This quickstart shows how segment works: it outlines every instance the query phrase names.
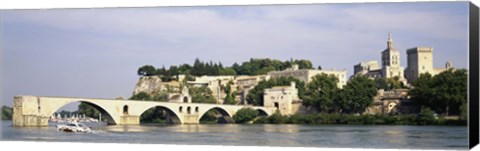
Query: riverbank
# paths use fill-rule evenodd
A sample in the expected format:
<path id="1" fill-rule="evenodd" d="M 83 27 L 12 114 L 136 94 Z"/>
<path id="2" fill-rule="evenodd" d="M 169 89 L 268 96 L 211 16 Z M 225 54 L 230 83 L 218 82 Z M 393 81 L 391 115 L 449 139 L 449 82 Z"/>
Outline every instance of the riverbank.
<path id="1" fill-rule="evenodd" d="M 467 120 L 455 119 L 450 119 L 442 117 L 438 117 L 431 115 L 418 115 L 414 114 L 400 115 L 385 115 L 381 114 L 373 115 L 335 114 L 328 114 L 320 113 L 318 114 L 300 115 L 300 114 L 289 116 L 283 116 L 279 114 L 274 114 L 270 116 L 266 117 L 262 117 L 256 118 L 253 122 L 253 124 L 323 124 L 327 125 L 330 124 L 359 125 L 446 125 L 467 126 Z"/>

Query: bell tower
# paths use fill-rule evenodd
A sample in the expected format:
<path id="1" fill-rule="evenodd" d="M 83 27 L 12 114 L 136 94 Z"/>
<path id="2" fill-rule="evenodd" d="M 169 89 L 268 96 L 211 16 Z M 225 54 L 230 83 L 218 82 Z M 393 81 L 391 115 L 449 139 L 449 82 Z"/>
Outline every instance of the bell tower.
<path id="1" fill-rule="evenodd" d="M 390 78 L 394 77 L 398 77 L 402 80 L 404 76 L 403 73 L 404 68 L 400 66 L 400 52 L 395 49 L 394 46 L 391 33 L 388 34 L 387 44 L 387 48 L 381 53 L 382 57 L 382 77 Z"/>

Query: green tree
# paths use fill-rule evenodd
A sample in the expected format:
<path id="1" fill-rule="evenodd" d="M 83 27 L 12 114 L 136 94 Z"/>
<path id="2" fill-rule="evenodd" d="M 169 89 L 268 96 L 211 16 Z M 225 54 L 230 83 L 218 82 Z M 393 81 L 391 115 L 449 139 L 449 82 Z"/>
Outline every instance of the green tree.
<path id="1" fill-rule="evenodd" d="M 169 113 L 168 109 L 161 107 L 155 107 L 149 109 L 143 113 L 142 114 L 140 117 L 140 122 L 143 123 L 160 123 L 164 124 L 168 123 L 169 118 L 176 116 L 171 113 Z"/>
<path id="2" fill-rule="evenodd" d="M 235 70 L 233 68 L 229 67 L 225 68 L 220 68 L 219 75 L 236 75 L 237 74 Z"/>
<path id="3" fill-rule="evenodd" d="M 200 118 L 200 122 L 201 124 L 206 123 L 210 124 L 215 123 L 219 123 L 219 118 L 217 118 L 223 115 L 218 111 L 213 109 L 208 111 Z"/>
<path id="4" fill-rule="evenodd" d="M 13 112 L 13 108 L 6 106 L 2 106 L 1 111 L 1 120 L 11 120 L 12 118 Z"/>
<path id="5" fill-rule="evenodd" d="M 251 108 L 243 108 L 239 110 L 238 110 L 234 116 L 233 114 L 233 119 L 238 123 L 244 123 L 250 121 L 254 119 L 258 116 L 258 112 L 255 110 Z"/>
<path id="6" fill-rule="evenodd" d="M 275 124 L 282 124 L 286 122 L 288 117 L 281 115 L 279 111 L 277 110 L 276 112 L 267 118 L 268 123 Z"/>
<path id="7" fill-rule="evenodd" d="M 307 106 L 314 106 L 322 112 L 329 112 L 333 111 L 334 107 L 334 100 L 333 100 L 338 90 L 337 86 L 338 80 L 334 75 L 321 74 L 313 77 L 311 82 L 307 84 L 306 94 L 304 98 L 304 104 Z"/>
<path id="8" fill-rule="evenodd" d="M 392 78 L 388 78 L 387 81 L 387 82 L 389 86 L 389 90 L 396 89 L 405 88 L 404 84 L 401 82 L 399 77 L 397 76 L 396 76 Z"/>
<path id="9" fill-rule="evenodd" d="M 147 93 L 145 92 L 141 92 L 137 94 L 136 94 L 129 98 L 129 100 L 143 100 L 145 101 L 152 100 L 151 96 Z"/>
<path id="10" fill-rule="evenodd" d="M 460 107 L 460 119 L 465 120 L 469 119 L 468 118 L 468 107 L 467 103 L 463 103 Z"/>
<path id="11" fill-rule="evenodd" d="M 376 84 L 374 80 L 372 80 L 365 76 L 356 76 L 348 81 L 346 86 L 344 86 L 343 91 L 339 91 L 337 94 L 342 96 L 336 96 L 335 98 L 340 99 L 336 101 L 338 101 L 343 113 L 363 113 L 368 106 L 372 105 L 373 101 L 373 97 L 377 94 Z"/>
<path id="12" fill-rule="evenodd" d="M 435 121 L 435 115 L 434 110 L 433 112 L 430 108 L 426 107 L 428 108 L 422 108 L 418 118 L 418 123 L 424 125 L 429 125 L 434 123 Z"/>
<path id="13" fill-rule="evenodd" d="M 160 91 L 160 92 L 152 97 L 153 102 L 154 101 L 167 102 L 168 100 L 168 91 Z"/>
<path id="14" fill-rule="evenodd" d="M 293 63 L 298 65 L 299 67 L 299 69 L 313 69 L 313 65 L 310 60 L 306 60 L 303 59 L 299 60 L 294 60 Z"/>
<path id="15" fill-rule="evenodd" d="M 414 88 L 410 90 L 410 94 L 414 103 L 421 107 L 427 107 L 431 108 L 439 113 L 443 113 L 447 116 L 451 114 L 460 115 L 461 111 L 460 106 L 465 103 L 467 103 L 467 70 L 461 69 L 456 70 L 450 69 L 439 74 L 433 77 L 427 74 L 422 75 L 416 80 L 412 84 Z"/>
<path id="16" fill-rule="evenodd" d="M 210 103 L 214 104 L 217 102 L 212 92 L 209 88 L 205 87 L 190 87 L 189 90 L 189 92 L 192 97 L 192 102 L 195 103 Z"/>
<path id="17" fill-rule="evenodd" d="M 436 103 L 437 111 L 445 113 L 447 117 L 453 110 L 453 114 L 459 115 L 459 108 L 462 104 L 467 102 L 467 70 L 454 70 L 450 69 L 439 74 L 434 77 L 432 83 L 433 90 L 435 90 L 430 93 L 433 93 L 435 97 L 434 98 Z"/>
<path id="18" fill-rule="evenodd" d="M 226 95 L 225 99 L 224 104 L 236 104 L 236 102 L 234 96 L 233 97 L 234 92 L 232 92 L 231 86 L 233 83 L 233 81 L 229 81 L 226 86 L 225 85 L 224 91 L 226 94 Z"/>
<path id="19" fill-rule="evenodd" d="M 286 61 L 283 62 L 279 60 L 273 59 L 257 59 L 251 58 L 248 62 L 243 62 L 241 66 L 237 64 L 233 64 L 232 68 L 236 71 L 237 75 L 256 75 L 265 74 L 271 71 L 274 71 L 283 70 L 290 67 L 294 64 L 298 65 L 300 69 L 313 69 L 313 66 L 310 60 L 293 60 L 293 59 Z"/>
<path id="20" fill-rule="evenodd" d="M 376 78 L 375 80 L 377 89 L 391 90 L 390 89 L 390 87 L 388 83 L 387 78 L 382 77 L 380 78 Z"/>
<path id="21" fill-rule="evenodd" d="M 93 106 L 87 103 L 83 102 L 81 102 L 78 106 L 78 111 L 77 109 L 78 114 L 85 114 L 85 116 L 89 117 L 96 118 L 98 119 L 101 114 L 102 113 Z M 102 115 L 102 119 L 106 119 L 106 115 Z"/>
<path id="22" fill-rule="evenodd" d="M 155 68 L 156 67 L 154 67 L 150 65 L 147 65 L 140 67 L 137 72 L 138 75 L 141 76 L 149 76 L 157 74 L 157 72 Z"/>
<path id="23" fill-rule="evenodd" d="M 420 75 L 418 79 L 414 80 L 412 83 L 413 89 L 408 90 L 410 95 L 411 95 L 411 99 L 415 105 L 419 106 L 421 108 L 426 107 L 430 107 L 434 97 L 432 93 L 432 77 L 429 73 L 425 73 Z"/>
<path id="24" fill-rule="evenodd" d="M 236 104 L 235 98 L 231 95 L 233 94 L 227 94 L 225 98 L 224 104 L 232 104 L 232 105 Z"/>

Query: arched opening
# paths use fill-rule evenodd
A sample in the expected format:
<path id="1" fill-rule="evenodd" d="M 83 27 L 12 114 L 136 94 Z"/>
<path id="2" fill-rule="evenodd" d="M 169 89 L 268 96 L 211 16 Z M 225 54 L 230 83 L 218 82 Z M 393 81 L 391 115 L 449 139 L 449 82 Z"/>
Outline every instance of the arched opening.
<path id="1" fill-rule="evenodd" d="M 123 109 L 123 113 L 124 115 L 128 115 L 128 105 L 124 105 Z"/>
<path id="2" fill-rule="evenodd" d="M 181 105 L 179 108 L 179 112 L 182 113 L 183 107 Z"/>
<path id="3" fill-rule="evenodd" d="M 156 106 L 148 109 L 140 115 L 140 123 L 143 124 L 180 124 L 181 122 L 179 118 L 173 111 L 166 107 L 160 106 Z M 180 107 L 179 110 L 182 110 L 182 107 Z"/>
<path id="4" fill-rule="evenodd" d="M 387 112 L 389 113 L 393 113 L 397 112 L 397 103 L 393 102 L 390 102 L 388 105 Z"/>
<path id="5" fill-rule="evenodd" d="M 191 114 L 191 107 L 189 105 L 187 108 L 187 114 Z"/>
<path id="6" fill-rule="evenodd" d="M 185 103 L 188 103 L 188 97 L 185 96 L 183 99 L 184 104 Z"/>
<path id="7" fill-rule="evenodd" d="M 197 107 L 199 106 L 195 107 L 195 112 L 198 113 L 199 111 L 199 107 Z"/>
<path id="8" fill-rule="evenodd" d="M 223 109 L 218 107 L 214 107 L 206 112 L 202 115 L 201 114 L 200 122 L 201 124 L 205 124 L 222 123 L 235 123 L 235 122 L 231 116 Z"/>
<path id="9" fill-rule="evenodd" d="M 257 109 L 258 115 L 259 116 L 268 116 L 268 115 L 265 111 L 261 109 Z"/>
<path id="10" fill-rule="evenodd" d="M 49 119 L 49 125 L 53 125 L 64 124 L 70 122 L 77 122 L 84 123 L 89 126 L 98 126 L 107 124 L 110 125 L 115 125 L 117 124 L 113 119 L 111 115 L 106 110 L 99 106 L 91 102 L 87 101 L 80 100 L 78 101 L 72 102 L 64 105 L 58 109 L 53 111 L 51 116 Z"/>

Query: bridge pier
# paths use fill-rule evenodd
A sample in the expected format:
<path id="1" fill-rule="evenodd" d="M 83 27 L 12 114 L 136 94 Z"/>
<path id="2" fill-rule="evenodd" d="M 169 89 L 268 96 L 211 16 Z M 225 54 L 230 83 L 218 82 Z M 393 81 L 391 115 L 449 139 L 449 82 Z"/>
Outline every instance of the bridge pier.
<path id="1" fill-rule="evenodd" d="M 14 127 L 41 127 L 48 126 L 48 121 L 50 116 L 40 114 L 41 108 L 38 100 L 37 97 L 25 96 L 21 97 L 14 97 L 13 117 L 12 122 Z"/>
<path id="2" fill-rule="evenodd" d="M 200 123 L 200 119 L 198 118 L 201 118 L 197 115 L 184 115 L 183 122 L 183 124 L 198 124 Z"/>
<path id="3" fill-rule="evenodd" d="M 140 123 L 140 116 L 129 115 L 125 115 L 120 117 L 120 123 L 119 121 L 118 125 L 139 125 Z"/>
<path id="4" fill-rule="evenodd" d="M 16 127 L 47 127 L 48 125 L 48 123 L 49 117 L 38 116 L 34 115 L 22 115 L 22 116 L 15 118 L 13 118 L 13 126 Z"/>

